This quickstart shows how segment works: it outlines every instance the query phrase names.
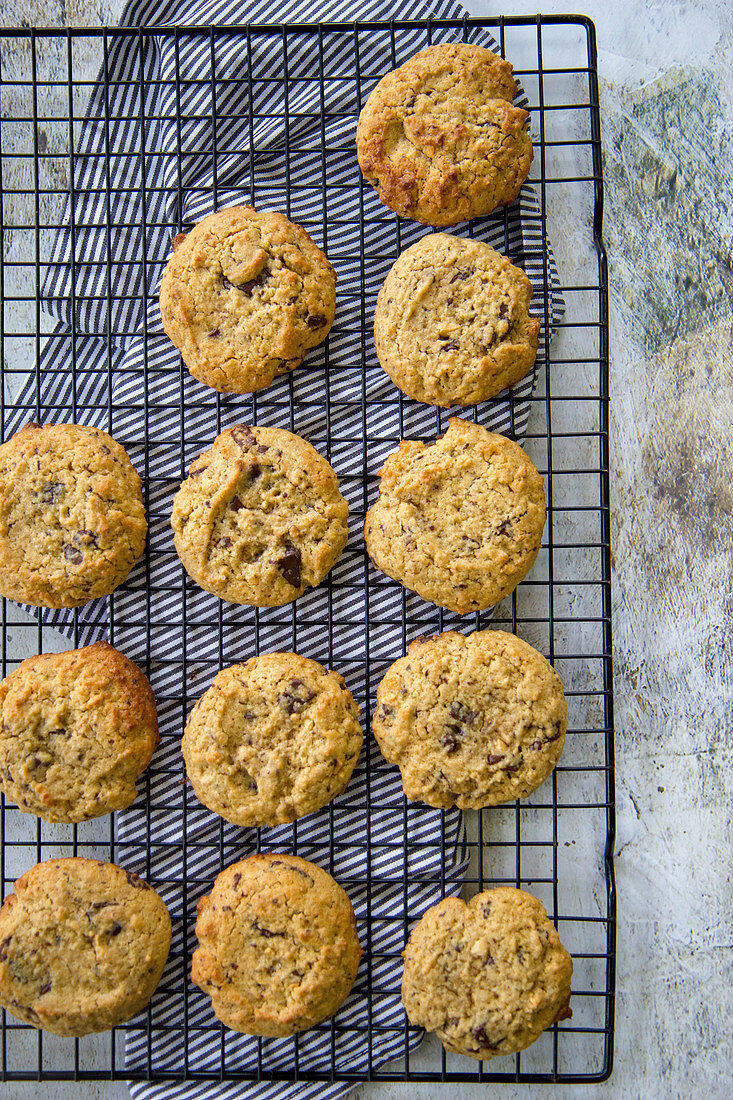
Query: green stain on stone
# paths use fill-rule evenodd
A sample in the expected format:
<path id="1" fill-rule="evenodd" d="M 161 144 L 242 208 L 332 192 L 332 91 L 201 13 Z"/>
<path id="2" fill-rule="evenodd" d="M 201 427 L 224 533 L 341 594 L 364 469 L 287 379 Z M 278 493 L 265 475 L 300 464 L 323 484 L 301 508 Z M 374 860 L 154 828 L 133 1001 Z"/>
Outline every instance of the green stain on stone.
<path id="1" fill-rule="evenodd" d="M 606 235 L 612 256 L 612 276 L 627 302 L 630 334 L 647 351 L 655 351 L 721 317 L 730 315 L 733 292 L 731 245 L 733 238 L 733 136 L 717 91 L 714 74 L 704 71 L 675 71 L 633 93 L 607 88 L 603 138 L 607 196 Z"/>

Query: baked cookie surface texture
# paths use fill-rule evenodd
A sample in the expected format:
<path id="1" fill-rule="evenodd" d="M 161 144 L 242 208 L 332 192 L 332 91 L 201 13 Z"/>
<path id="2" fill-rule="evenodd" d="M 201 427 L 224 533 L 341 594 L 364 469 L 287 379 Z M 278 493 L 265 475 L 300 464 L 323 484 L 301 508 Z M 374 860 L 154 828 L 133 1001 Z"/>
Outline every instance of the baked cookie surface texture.
<path id="1" fill-rule="evenodd" d="M 512 105 L 518 90 L 509 63 L 478 45 L 455 43 L 430 46 L 384 77 L 372 91 L 360 115 L 357 130 L 357 152 L 363 175 L 377 188 L 381 201 L 396 213 L 431 226 L 450 226 L 488 213 L 515 200 L 529 171 L 533 155 L 531 139 L 527 131 L 528 112 Z"/>
<path id="2" fill-rule="evenodd" d="M 268 1036 L 287 1036 L 310 1027 L 333 1015 L 347 997 L 356 977 L 361 954 L 353 908 L 347 895 L 329 874 L 308 861 L 289 855 L 270 853 L 254 855 L 230 866 L 217 876 L 209 896 L 200 899 L 196 933 L 200 944 L 192 958 L 191 980 L 211 996 L 214 1013 L 226 1026 L 242 1033 Z"/>

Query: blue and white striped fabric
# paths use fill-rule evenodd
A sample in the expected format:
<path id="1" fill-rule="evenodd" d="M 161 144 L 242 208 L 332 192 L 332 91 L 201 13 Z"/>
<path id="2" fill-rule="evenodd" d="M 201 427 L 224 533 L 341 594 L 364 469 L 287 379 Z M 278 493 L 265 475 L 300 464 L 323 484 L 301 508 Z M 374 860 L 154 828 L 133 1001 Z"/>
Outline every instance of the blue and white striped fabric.
<path id="1" fill-rule="evenodd" d="M 420 616 L 419 634 L 454 622 L 396 585 L 367 586 L 360 528 L 371 476 L 401 437 L 434 437 L 444 424 L 438 411 L 402 398 L 378 367 L 369 333 L 375 295 L 397 254 L 429 229 L 394 218 L 361 180 L 353 141 L 359 108 L 380 76 L 428 44 L 426 28 L 358 32 L 345 30 L 213 35 L 208 32 L 110 37 L 105 80 L 97 83 L 77 145 L 72 193 L 48 268 L 42 297 L 58 326 L 42 352 L 40 385 L 31 379 L 5 423 L 6 437 L 29 419 L 95 423 L 123 443 L 145 480 L 150 524 L 149 554 L 112 598 L 95 601 L 77 614 L 76 636 L 83 645 L 109 632 L 115 645 L 149 671 L 159 705 L 162 739 L 143 797 L 119 818 L 117 859 L 153 880 L 171 909 L 175 931 L 171 958 L 143 1030 L 127 1033 L 126 1065 L 149 1073 L 254 1071 L 327 1072 L 360 1074 L 405 1052 L 405 1017 L 399 1001 L 400 957 L 409 923 L 447 893 L 459 893 L 466 864 L 461 815 L 404 803 L 398 775 L 372 746 L 345 793 L 331 806 L 291 826 L 260 831 L 264 850 L 294 850 L 331 871 L 352 897 L 366 954 L 354 991 L 334 1021 L 292 1039 L 260 1040 L 214 1027 L 209 999 L 186 983 L 185 961 L 194 947 L 195 904 L 221 868 L 255 849 L 256 834 L 228 825 L 200 806 L 182 778 L 179 742 L 185 706 L 205 690 L 218 667 L 263 651 L 294 648 L 344 673 L 368 723 L 368 699 L 388 664 L 404 652 L 403 614 Z M 330 338 L 293 373 L 255 397 L 220 397 L 191 379 L 162 330 L 156 294 L 173 235 L 215 209 L 240 202 L 280 210 L 303 225 L 327 252 L 337 271 L 338 314 Z M 226 426 L 254 421 L 298 431 L 331 458 L 353 513 L 350 546 L 326 583 L 287 609 L 254 609 L 224 605 L 185 579 L 167 525 L 172 496 L 188 463 Z M 543 265 L 537 195 L 528 184 L 511 210 L 473 224 L 471 231 L 522 263 L 533 284 L 535 312 L 544 319 L 537 368 L 543 370 L 546 326 L 556 324 L 564 310 L 551 255 Z M 287 0 L 276 9 L 258 0 L 245 13 L 231 0 L 133 0 L 120 21 L 126 26 L 256 23 L 351 20 L 354 5 L 327 0 L 319 7 Z M 194 1080 L 184 1084 L 142 1082 L 130 1088 L 136 1098 L 335 1098 L 349 1089 L 342 1082 L 213 1084 Z M 487 427 L 521 436 L 526 425 L 533 375 L 474 413 Z M 466 12 L 451 0 L 432 6 L 409 0 L 400 9 L 379 0 L 360 9 L 360 19 L 462 19 Z M 498 48 L 486 31 L 459 27 L 432 30 L 432 42 L 464 38 Z M 74 615 L 64 611 L 44 613 L 44 620 L 72 635 Z"/>

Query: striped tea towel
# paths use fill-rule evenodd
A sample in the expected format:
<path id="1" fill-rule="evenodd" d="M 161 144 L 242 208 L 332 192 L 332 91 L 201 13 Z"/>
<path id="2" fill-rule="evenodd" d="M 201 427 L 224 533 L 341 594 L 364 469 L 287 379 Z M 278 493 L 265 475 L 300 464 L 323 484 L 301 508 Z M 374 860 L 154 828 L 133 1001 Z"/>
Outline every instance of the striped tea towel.
<path id="1" fill-rule="evenodd" d="M 103 635 L 149 672 L 158 703 L 162 742 L 137 803 L 119 816 L 115 858 L 151 881 L 166 899 L 175 924 L 171 956 L 153 1005 L 126 1034 L 126 1065 L 147 1075 L 187 1074 L 187 1083 L 133 1083 L 135 1099 L 335 1098 L 349 1089 L 330 1077 L 367 1074 L 420 1041 L 407 1027 L 399 996 L 402 948 L 411 922 L 447 893 L 459 893 L 466 865 L 461 815 L 405 802 L 397 772 L 370 745 L 348 788 L 331 806 L 292 825 L 258 831 L 235 828 L 204 809 L 184 783 L 179 744 L 184 715 L 220 667 L 259 652 L 294 649 L 343 673 L 369 724 L 369 698 L 388 665 L 403 653 L 407 638 L 459 622 L 376 575 L 366 564 L 360 535 L 364 511 L 375 495 L 376 472 L 402 436 L 433 438 L 444 428 L 444 413 L 400 396 L 376 362 L 370 331 L 376 293 L 398 253 L 430 229 L 391 216 L 360 176 L 353 140 L 359 109 L 379 77 L 431 42 L 467 39 L 498 49 L 488 33 L 456 23 L 453 29 L 334 30 L 210 33 L 208 24 L 236 24 L 244 13 L 232 0 L 135 0 L 126 7 L 121 24 L 202 27 L 197 33 L 109 36 L 105 81 L 100 75 L 77 143 L 71 192 L 47 271 L 42 298 L 58 325 L 43 349 L 39 384 L 31 378 L 5 423 L 6 437 L 28 420 L 71 420 L 100 426 L 124 444 L 145 481 L 150 530 L 148 554 L 113 597 L 92 602 L 78 612 L 42 612 L 43 619 L 84 645 Z M 162 329 L 156 296 L 173 235 L 216 209 L 240 202 L 280 210 L 306 227 L 337 270 L 337 315 L 331 335 L 295 372 L 256 396 L 220 396 L 191 379 Z M 224 428 L 240 421 L 298 431 L 331 460 L 350 504 L 350 544 L 325 583 L 287 608 L 261 609 L 224 605 L 187 580 L 173 549 L 168 521 L 172 497 L 191 460 Z M 217 1026 L 208 999 L 188 982 L 196 903 L 221 868 L 257 848 L 294 851 L 332 872 L 354 902 L 365 957 L 354 990 L 335 1019 L 293 1038 L 258 1040 Z M 537 369 L 544 369 L 545 334 L 564 310 L 551 255 L 543 265 L 536 192 L 527 184 L 512 209 L 474 223 L 471 231 L 523 266 L 535 287 L 534 312 L 543 318 Z M 512 392 L 480 407 L 474 415 L 489 428 L 522 436 L 535 376 L 528 376 Z M 410 0 L 396 13 L 391 3 L 373 0 L 359 11 L 361 19 L 462 19 L 465 13 L 454 0 L 441 0 L 436 7 Z M 259 0 L 245 12 L 248 23 L 309 21 L 315 13 L 309 4 L 287 0 L 275 10 Z M 350 20 L 354 5 L 327 0 L 316 11 L 323 21 Z M 328 1080 L 295 1083 L 295 1072 L 325 1074 Z M 232 1073 L 252 1073 L 253 1082 L 217 1083 Z"/>

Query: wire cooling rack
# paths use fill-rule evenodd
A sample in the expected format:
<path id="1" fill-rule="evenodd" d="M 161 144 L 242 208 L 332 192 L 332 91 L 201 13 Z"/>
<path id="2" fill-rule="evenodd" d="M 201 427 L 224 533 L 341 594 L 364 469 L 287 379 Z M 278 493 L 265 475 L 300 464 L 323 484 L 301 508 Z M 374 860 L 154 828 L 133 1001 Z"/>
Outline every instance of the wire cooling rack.
<path id="1" fill-rule="evenodd" d="M 131 409 L 108 400 L 106 426 L 127 447 L 144 479 L 150 527 L 149 552 L 127 585 L 148 586 L 150 618 L 142 623 L 125 619 L 124 585 L 109 603 L 109 638 L 121 647 L 134 631 L 162 713 L 174 718 L 169 748 L 175 747 L 185 715 L 220 666 L 269 648 L 296 649 L 342 671 L 368 716 L 382 672 L 414 636 L 454 626 L 464 630 L 493 625 L 516 632 L 549 656 L 565 682 L 570 715 L 565 753 L 552 778 L 526 801 L 467 815 L 467 894 L 502 883 L 524 887 L 542 899 L 574 958 L 573 1019 L 547 1032 L 526 1053 L 481 1064 L 445 1053 L 432 1036 L 412 1050 L 417 1032 L 402 1018 L 390 1027 L 398 1056 L 384 1066 L 374 1052 L 383 1038 L 371 1012 L 379 997 L 399 995 L 398 984 L 370 953 L 370 914 L 359 923 L 366 955 L 357 986 L 369 994 L 369 1009 L 355 1029 L 365 1069 L 336 1060 L 339 1027 L 331 1025 L 331 1054 L 314 1070 L 301 1068 L 297 1037 L 281 1065 L 241 1067 L 227 1052 L 227 1036 L 208 1011 L 191 1018 L 194 993 L 187 982 L 196 900 L 209 885 L 169 871 L 181 840 L 160 842 L 155 829 L 165 807 L 150 802 L 151 777 L 164 770 L 174 784 L 184 781 L 183 763 L 175 754 L 154 761 L 136 804 L 146 824 L 142 870 L 174 911 L 174 947 L 163 985 L 180 999 L 180 1017 L 162 1027 L 151 1012 L 107 1034 L 72 1041 L 37 1032 L 3 1013 L 0 1064 L 2 1080 L 107 1079 L 518 1081 L 589 1081 L 607 1078 L 612 1066 L 615 956 L 614 833 L 609 525 L 607 272 L 601 233 L 603 199 L 595 34 L 587 18 L 561 16 L 413 23 L 245 27 L 248 48 L 266 38 L 287 55 L 290 41 L 309 42 L 326 113 L 339 114 L 338 102 L 325 107 L 331 82 L 354 79 L 362 103 L 371 75 L 359 68 L 362 46 L 378 39 L 393 58 L 397 33 L 405 28 L 420 31 L 419 49 L 440 29 L 488 28 L 513 64 L 530 100 L 535 144 L 534 179 L 540 203 L 541 256 L 550 238 L 555 246 L 567 312 L 551 347 L 545 335 L 545 365 L 534 392 L 524 444 L 545 477 L 549 516 L 540 558 L 525 582 L 493 612 L 460 620 L 413 597 L 368 566 L 359 533 L 382 458 L 399 440 L 380 431 L 381 414 L 398 406 L 401 432 L 410 437 L 409 402 L 387 383 L 371 390 L 370 300 L 366 292 L 370 225 L 394 225 L 393 259 L 401 247 L 400 222 L 386 208 L 363 205 L 370 187 L 362 182 L 363 259 L 355 322 L 365 346 L 362 362 L 341 363 L 328 350 L 309 374 L 321 383 L 302 392 L 291 377 L 252 398 L 209 398 L 218 426 L 227 410 L 264 424 L 279 412 L 296 432 L 314 409 L 324 417 L 325 436 L 311 439 L 334 463 L 351 507 L 352 535 L 346 553 L 314 603 L 306 597 L 287 608 L 248 612 L 247 633 L 236 633 L 226 610 L 197 619 L 190 582 L 157 590 L 158 567 L 172 557 L 168 518 L 175 481 L 155 476 L 154 446 L 180 451 L 180 472 L 211 439 L 161 440 L 154 391 Z M 2 263 L 2 423 L 29 372 L 35 372 L 37 395 L 27 404 L 28 419 L 72 419 L 82 411 L 89 381 L 80 363 L 72 362 L 73 408 L 40 407 L 40 353 L 55 324 L 45 313 L 41 290 L 73 169 L 74 154 L 90 93 L 112 103 L 108 53 L 118 35 L 139 52 L 151 41 L 197 34 L 212 57 L 211 78 L 220 133 L 232 101 L 216 59 L 236 28 L 9 30 L 0 32 Z M 21 872 L 40 859 L 75 853 L 124 863 L 127 853 L 117 815 L 76 826 L 49 826 L 3 801 L 0 870 L 5 895 Z M 31 653 L 64 648 L 59 634 L 3 602 L 4 675 Z M 365 659 L 344 660 L 339 641 L 354 627 L 343 600 L 358 589 L 363 593 Z M 305 227 L 323 242 L 333 221 L 327 159 L 350 151 L 322 148 L 322 163 L 322 223 Z M 353 65 L 346 74 L 328 70 L 325 47 L 336 35 L 353 43 Z M 187 1048 L 193 1033 L 209 1032 L 220 1057 L 215 1068 L 188 1059 Z M 181 627 L 181 651 L 162 660 L 156 649 L 157 631 L 172 620 Z M 221 827 L 211 842 L 217 869 L 245 854 Z M 160 1073 L 150 1052 L 161 1042 L 182 1045 L 179 1062 Z M 385 762 L 366 751 L 359 767 L 368 792 L 374 789 Z M 337 397 L 339 371 L 361 380 L 361 400 L 347 403 Z M 253 96 L 289 76 L 283 71 L 249 73 Z M 123 1055 L 128 1037 L 143 1037 L 148 1057 L 132 1065 Z M 328 626 L 328 652 L 308 650 L 309 628 Z M 326 813 L 331 848 L 344 844 L 333 808 Z M 83 612 L 74 612 L 68 645 L 83 640 Z M 117 431 L 118 414 L 133 411 L 138 430 Z M 445 428 L 447 415 L 435 409 L 432 438 Z M 285 119 L 286 142 L 295 157 L 299 140 Z M 257 831 L 249 850 L 268 847 L 267 830 Z M 113 371 L 112 342 L 122 335 L 108 326 L 109 374 Z M 505 210 L 493 215 L 504 228 L 510 257 L 509 222 Z M 379 876 L 370 870 L 364 883 L 343 883 L 369 891 Z M 180 369 L 179 401 L 186 414 L 185 370 Z M 96 187 L 105 190 L 105 158 L 101 157 Z M 167 76 L 180 103 L 180 73 Z M 244 143 L 253 119 L 239 115 Z M 165 601 L 167 620 L 157 620 L 158 596 Z M 206 659 L 205 637 L 214 638 L 214 658 Z M 403 911 L 399 920 L 407 934 L 413 914 Z M 416 845 L 406 831 L 399 841 L 407 851 Z M 145 200 L 136 206 L 143 223 L 150 208 Z M 308 379 L 308 361 L 295 376 Z M 539 307 L 550 312 L 547 290 Z M 446 834 L 433 841 L 445 852 Z M 404 806 L 392 807 L 399 824 Z"/>

